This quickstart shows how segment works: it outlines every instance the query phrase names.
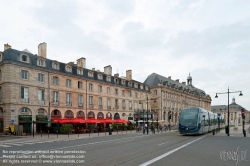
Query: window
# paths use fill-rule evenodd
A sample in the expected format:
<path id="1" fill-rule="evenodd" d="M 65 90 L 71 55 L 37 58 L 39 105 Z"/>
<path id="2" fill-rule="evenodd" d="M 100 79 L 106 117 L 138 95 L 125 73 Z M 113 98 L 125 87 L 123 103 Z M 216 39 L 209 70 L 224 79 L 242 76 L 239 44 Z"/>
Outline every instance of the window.
<path id="1" fill-rule="evenodd" d="M 78 106 L 81 107 L 83 106 L 83 95 L 78 95 Z"/>
<path id="2" fill-rule="evenodd" d="M 92 109 L 93 107 L 93 96 L 89 96 L 89 105 Z"/>
<path id="3" fill-rule="evenodd" d="M 88 77 L 93 77 L 93 73 L 89 71 L 88 73 Z"/>
<path id="4" fill-rule="evenodd" d="M 24 70 L 21 70 L 21 78 L 24 79 L 28 79 L 28 71 Z"/>
<path id="5" fill-rule="evenodd" d="M 78 89 L 82 89 L 82 82 L 78 81 Z"/>
<path id="6" fill-rule="evenodd" d="M 142 89 L 143 91 L 144 87 L 141 83 L 140 85 L 140 89 Z"/>
<path id="7" fill-rule="evenodd" d="M 108 76 L 106 77 L 106 81 L 111 82 L 111 78 L 112 77 Z"/>
<path id="8" fill-rule="evenodd" d="M 81 69 L 77 69 L 77 74 L 79 75 L 83 75 L 83 70 Z"/>
<path id="9" fill-rule="evenodd" d="M 40 109 L 42 108 L 38 109 L 38 115 L 44 115 L 44 109 Z"/>
<path id="10" fill-rule="evenodd" d="M 140 98 L 143 99 L 143 94 L 142 95 L 141 93 Z"/>
<path id="11" fill-rule="evenodd" d="M 116 78 L 115 77 L 114 81 L 117 85 L 119 82 L 120 81 Z"/>
<path id="12" fill-rule="evenodd" d="M 132 97 L 132 94 L 130 90 L 128 93 L 129 98 L 130 97 Z"/>
<path id="13" fill-rule="evenodd" d="M 58 92 L 54 91 L 53 94 L 53 102 L 58 102 L 59 101 L 59 97 Z"/>
<path id="14" fill-rule="evenodd" d="M 98 88 L 98 92 L 102 92 L 102 86 L 99 85 Z"/>
<path id="15" fill-rule="evenodd" d="M 137 92 L 135 92 L 135 98 L 138 98 Z"/>
<path id="16" fill-rule="evenodd" d="M 107 87 L 107 94 L 110 94 L 110 87 Z"/>
<path id="17" fill-rule="evenodd" d="M 118 95 L 118 89 L 115 89 L 115 94 Z"/>
<path id="18" fill-rule="evenodd" d="M 125 97 L 125 90 L 122 90 L 122 96 Z"/>
<path id="19" fill-rule="evenodd" d="M 53 77 L 53 83 L 54 85 L 58 85 L 59 81 L 59 78 L 54 76 Z"/>
<path id="20" fill-rule="evenodd" d="M 132 103 L 133 102 L 129 101 L 129 110 L 132 110 Z"/>
<path id="21" fill-rule="evenodd" d="M 44 101 L 44 92 L 46 91 L 39 89 L 38 92 L 38 101 Z"/>
<path id="22" fill-rule="evenodd" d="M 131 88 L 132 86 L 132 82 L 129 82 L 128 84 Z"/>
<path id="23" fill-rule="evenodd" d="M 138 103 L 136 101 L 134 104 L 134 108 L 137 109 L 138 107 Z"/>
<path id="24" fill-rule="evenodd" d="M 157 90 L 154 90 L 154 95 L 157 95 Z"/>
<path id="25" fill-rule="evenodd" d="M 21 87 L 21 99 L 28 99 L 29 97 L 29 95 L 28 92 L 29 94 L 28 89 L 27 87 Z"/>
<path id="26" fill-rule="evenodd" d="M 66 85 L 67 87 L 71 87 L 71 80 L 67 79 L 66 80 Z"/>
<path id="27" fill-rule="evenodd" d="M 53 69 L 59 69 L 59 64 L 57 63 L 53 63 Z"/>
<path id="28" fill-rule="evenodd" d="M 111 106 L 111 100 L 109 98 L 107 101 L 107 105 L 108 107 Z"/>
<path id="29" fill-rule="evenodd" d="M 70 66 L 66 66 L 66 72 L 71 72 L 71 67 Z"/>
<path id="30" fill-rule="evenodd" d="M 93 84 L 89 84 L 89 90 L 92 91 L 93 89 Z"/>
<path id="31" fill-rule="evenodd" d="M 68 93 L 66 95 L 66 104 L 67 106 L 71 106 L 71 95 L 72 94 Z"/>
<path id="32" fill-rule="evenodd" d="M 28 109 L 24 107 L 22 109 L 21 107 L 21 112 L 24 113 L 28 113 Z"/>
<path id="33" fill-rule="evenodd" d="M 122 80 L 122 85 L 125 85 L 125 80 Z"/>
<path id="34" fill-rule="evenodd" d="M 100 105 L 102 108 L 102 98 L 100 97 L 98 99 L 98 103 L 100 109 Z"/>
<path id="35" fill-rule="evenodd" d="M 115 99 L 115 107 L 118 108 L 119 106 L 118 99 Z"/>
<path id="36" fill-rule="evenodd" d="M 41 66 L 43 66 L 43 60 L 41 59 L 38 60 L 38 65 Z"/>
<path id="37" fill-rule="evenodd" d="M 126 105 L 125 100 L 122 100 L 122 108 L 125 109 L 126 107 Z"/>
<path id="38" fill-rule="evenodd" d="M 27 62 L 27 56 L 26 55 L 22 55 L 22 61 Z"/>
<path id="39" fill-rule="evenodd" d="M 102 74 L 98 74 L 98 79 L 100 80 L 104 79 L 103 78 Z"/>
<path id="40" fill-rule="evenodd" d="M 44 82 L 44 74 L 38 73 L 38 81 L 40 82 Z"/>
<path id="41" fill-rule="evenodd" d="M 136 82 L 134 85 L 135 88 L 138 88 L 138 84 Z"/>

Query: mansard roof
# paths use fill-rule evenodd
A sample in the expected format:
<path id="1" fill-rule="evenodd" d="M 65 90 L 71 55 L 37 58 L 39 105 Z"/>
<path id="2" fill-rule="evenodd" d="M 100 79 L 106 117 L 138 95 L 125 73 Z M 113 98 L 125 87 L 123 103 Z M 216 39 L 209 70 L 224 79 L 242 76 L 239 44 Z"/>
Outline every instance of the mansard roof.
<path id="1" fill-rule="evenodd" d="M 92 78 L 88 76 L 88 70 L 93 71 L 90 69 L 83 69 L 83 75 L 81 75 L 77 74 L 77 65 L 75 64 L 72 65 L 72 72 L 67 72 L 65 67 L 69 63 L 65 63 L 59 62 L 55 60 L 46 59 L 45 63 L 45 67 L 37 65 L 37 61 L 40 56 L 38 56 L 28 52 L 20 51 L 13 49 L 8 49 L 1 53 L 3 54 L 2 61 L 1 63 L 9 62 L 16 63 L 23 66 L 38 68 L 39 70 L 43 70 L 56 72 L 65 74 L 71 76 L 75 76 L 81 78 L 93 80 L 95 80 L 99 82 L 103 82 L 108 84 L 112 84 L 134 89 L 146 92 L 150 92 L 150 88 L 149 86 L 147 91 L 146 89 L 146 85 L 142 83 L 135 80 L 126 80 L 126 82 L 124 86 L 121 81 L 125 79 L 121 78 L 118 78 L 118 83 L 114 83 L 114 76 L 111 76 L 111 81 L 106 81 L 107 74 L 103 74 L 103 78 L 102 80 L 98 79 L 98 74 L 100 74 L 100 72 L 98 71 L 94 71 L 94 74 Z M 20 56 L 24 54 L 29 56 L 29 63 L 24 62 L 20 61 Z M 52 63 L 55 62 L 59 63 L 59 69 L 56 69 L 52 68 Z M 127 84 L 131 81 L 132 81 L 132 87 Z M 137 88 L 133 85 L 137 82 L 138 86 Z M 142 85 L 143 89 L 140 89 Z"/>
<path id="2" fill-rule="evenodd" d="M 193 86 L 187 85 L 185 85 L 181 83 L 165 77 L 155 73 L 150 74 L 144 82 L 144 84 L 145 84 L 149 85 L 152 89 L 152 87 L 157 87 L 159 83 L 161 83 L 162 82 L 164 86 L 172 87 L 173 88 L 184 91 L 192 93 L 196 95 L 203 96 L 208 96 L 210 95 L 206 95 L 205 91 L 204 91 Z"/>

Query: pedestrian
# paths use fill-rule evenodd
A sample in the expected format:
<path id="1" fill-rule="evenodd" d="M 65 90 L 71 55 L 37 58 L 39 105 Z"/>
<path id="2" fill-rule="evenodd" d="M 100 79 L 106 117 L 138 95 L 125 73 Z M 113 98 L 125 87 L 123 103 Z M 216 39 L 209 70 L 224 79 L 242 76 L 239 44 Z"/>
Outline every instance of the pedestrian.
<path id="1" fill-rule="evenodd" d="M 152 126 L 151 124 L 151 129 L 153 135 L 154 129 L 153 124 Z"/>
<path id="2" fill-rule="evenodd" d="M 155 135 L 155 126 L 153 126 L 153 131 Z"/>

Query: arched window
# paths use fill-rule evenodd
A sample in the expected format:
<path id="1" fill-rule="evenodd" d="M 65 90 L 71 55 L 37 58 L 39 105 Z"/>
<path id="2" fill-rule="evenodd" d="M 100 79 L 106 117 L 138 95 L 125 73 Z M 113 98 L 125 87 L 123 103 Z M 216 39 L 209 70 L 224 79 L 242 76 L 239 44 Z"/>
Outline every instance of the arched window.
<path id="1" fill-rule="evenodd" d="M 74 118 L 74 115 L 72 111 L 71 110 L 67 110 L 65 113 L 65 118 Z"/>
<path id="2" fill-rule="evenodd" d="M 66 70 L 67 72 L 71 72 L 71 67 L 70 66 L 66 66 Z"/>
<path id="3" fill-rule="evenodd" d="M 107 120 L 108 119 L 112 119 L 112 115 L 109 111 L 106 115 Z"/>
<path id="4" fill-rule="evenodd" d="M 102 112 L 100 112 L 97 114 L 97 118 L 100 119 L 104 119 L 104 116 Z"/>
<path id="5" fill-rule="evenodd" d="M 88 113 L 88 118 L 95 118 L 95 116 L 93 112 L 91 111 L 89 112 Z"/>
<path id="6" fill-rule="evenodd" d="M 84 72 L 80 69 L 77 69 L 77 74 L 82 75 L 83 73 Z"/>
<path id="7" fill-rule="evenodd" d="M 43 60 L 41 59 L 38 60 L 38 65 L 41 66 L 43 66 Z"/>
<path id="8" fill-rule="evenodd" d="M 57 63 L 53 63 L 53 69 L 59 69 L 59 65 Z"/>
<path id="9" fill-rule="evenodd" d="M 28 113 L 28 108 L 24 107 L 21 108 L 21 113 Z"/>
<path id="10" fill-rule="evenodd" d="M 45 115 L 45 110 L 41 108 L 39 109 L 38 110 L 38 115 Z"/>
<path id="11" fill-rule="evenodd" d="M 27 56 L 26 55 L 22 55 L 22 61 L 27 62 Z"/>
<path id="12" fill-rule="evenodd" d="M 77 113 L 77 117 L 80 118 L 84 118 L 85 116 L 83 111 L 78 111 Z"/>
<path id="13" fill-rule="evenodd" d="M 114 116 L 114 120 L 119 119 L 120 119 L 120 115 L 117 113 L 115 113 Z"/>

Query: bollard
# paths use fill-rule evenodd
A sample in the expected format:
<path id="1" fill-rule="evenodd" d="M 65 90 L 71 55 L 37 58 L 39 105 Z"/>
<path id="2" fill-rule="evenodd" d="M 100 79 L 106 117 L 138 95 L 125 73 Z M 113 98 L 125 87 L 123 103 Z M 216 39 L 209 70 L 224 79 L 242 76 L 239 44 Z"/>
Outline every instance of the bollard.
<path id="1" fill-rule="evenodd" d="M 48 139 L 49 137 L 49 129 L 48 131 Z"/>
<path id="2" fill-rule="evenodd" d="M 58 130 L 57 132 L 57 139 L 58 137 Z"/>
<path id="3" fill-rule="evenodd" d="M 42 137 L 42 130 L 41 132 L 41 139 Z"/>

